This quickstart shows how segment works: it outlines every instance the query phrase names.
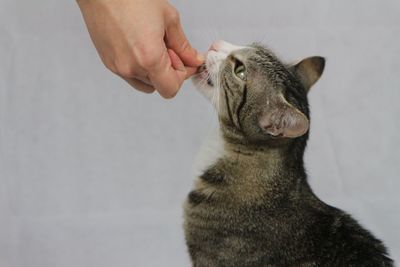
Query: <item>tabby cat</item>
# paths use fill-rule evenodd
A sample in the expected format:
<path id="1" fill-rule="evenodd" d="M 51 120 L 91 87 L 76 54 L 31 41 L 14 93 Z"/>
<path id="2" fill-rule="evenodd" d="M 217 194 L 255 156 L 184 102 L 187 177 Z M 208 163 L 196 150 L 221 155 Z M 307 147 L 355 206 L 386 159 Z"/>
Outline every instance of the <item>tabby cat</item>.
<path id="1" fill-rule="evenodd" d="M 185 235 L 189 253 L 194 267 L 323 266 L 374 266 L 394 266 L 383 244 L 346 213 L 321 201 L 313 192 L 309 186 L 303 160 L 309 129 L 309 111 L 307 93 L 323 72 L 325 61 L 321 56 L 310 57 L 292 65 L 283 64 L 269 49 L 257 44 L 244 47 L 235 46 L 219 40 L 212 45 L 206 56 L 206 63 L 194 80 L 196 87 L 211 100 L 217 110 L 223 147 L 221 152 L 196 180 L 195 188 L 188 196 L 185 206 Z"/>

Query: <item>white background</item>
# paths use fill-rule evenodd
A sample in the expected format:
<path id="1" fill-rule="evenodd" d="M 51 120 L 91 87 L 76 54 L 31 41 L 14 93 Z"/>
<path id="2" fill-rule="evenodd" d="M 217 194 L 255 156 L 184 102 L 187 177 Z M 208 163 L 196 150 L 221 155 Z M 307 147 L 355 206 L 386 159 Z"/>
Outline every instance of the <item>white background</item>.
<path id="1" fill-rule="evenodd" d="M 72 1 L 42 0 L 38 1 L 0 0 L 0 267 L 106 267 L 189 266 L 182 230 L 182 204 L 193 182 L 192 168 L 194 159 L 204 136 L 215 124 L 215 117 L 210 106 L 194 89 L 188 81 L 175 99 L 166 102 L 157 95 L 144 95 L 130 89 L 127 84 L 104 68 L 88 36 L 76 3 Z M 309 94 L 312 116 L 311 137 L 305 157 L 312 187 L 322 199 L 349 212 L 387 244 L 393 257 L 400 261 L 400 199 L 398 192 L 400 185 L 400 103 L 400 5 L 398 1 L 320 1 L 251 1 L 213 0 L 191 1 L 179 0 L 172 3 L 179 9 L 186 32 L 193 45 L 204 52 L 212 40 L 221 38 L 239 44 L 261 41 L 267 44 L 285 60 L 290 61 L 313 55 L 321 55 L 327 58 L 326 70 L 322 78 Z"/>

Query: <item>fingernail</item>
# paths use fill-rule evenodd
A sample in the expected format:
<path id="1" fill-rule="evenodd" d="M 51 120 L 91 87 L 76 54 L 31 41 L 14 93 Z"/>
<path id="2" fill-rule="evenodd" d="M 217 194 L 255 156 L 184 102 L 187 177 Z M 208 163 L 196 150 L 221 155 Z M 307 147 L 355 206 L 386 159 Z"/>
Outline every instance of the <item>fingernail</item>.
<path id="1" fill-rule="evenodd" d="M 202 54 L 198 53 L 197 56 L 197 60 L 201 62 L 204 62 L 205 60 L 205 58 Z"/>

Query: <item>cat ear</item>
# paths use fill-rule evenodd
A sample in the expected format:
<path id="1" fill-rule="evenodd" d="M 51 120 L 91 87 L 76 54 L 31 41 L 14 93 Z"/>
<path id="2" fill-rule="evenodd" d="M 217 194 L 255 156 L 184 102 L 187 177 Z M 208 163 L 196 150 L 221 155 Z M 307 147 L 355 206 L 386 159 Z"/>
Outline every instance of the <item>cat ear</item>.
<path id="1" fill-rule="evenodd" d="M 259 124 L 262 129 L 267 133 L 273 136 L 278 137 L 282 137 L 293 138 L 298 137 L 304 135 L 308 131 L 309 127 L 309 121 L 305 115 L 300 111 L 285 100 L 282 96 L 278 103 L 274 104 L 270 108 L 266 109 L 259 119 Z"/>
<path id="2" fill-rule="evenodd" d="M 290 69 L 300 80 L 307 92 L 308 92 L 311 87 L 321 76 L 323 72 L 325 65 L 325 60 L 323 57 L 317 56 L 312 56 L 314 57 L 309 57 L 302 60 L 296 64 L 292 65 Z"/>

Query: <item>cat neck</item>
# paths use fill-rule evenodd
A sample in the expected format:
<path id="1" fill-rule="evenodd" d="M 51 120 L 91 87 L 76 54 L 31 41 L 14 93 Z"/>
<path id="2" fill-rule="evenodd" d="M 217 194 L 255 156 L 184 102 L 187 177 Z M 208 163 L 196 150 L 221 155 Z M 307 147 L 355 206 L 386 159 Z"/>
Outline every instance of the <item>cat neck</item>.
<path id="1" fill-rule="evenodd" d="M 284 145 L 275 146 L 265 145 L 250 145 L 236 142 L 232 142 L 224 138 L 220 135 L 212 135 L 206 144 L 211 145 L 204 147 L 199 158 L 203 165 L 198 164 L 199 178 L 196 184 L 196 189 L 205 192 L 212 192 L 214 198 L 225 199 L 224 203 L 245 203 L 249 204 L 260 203 L 270 203 L 279 202 L 281 198 L 286 198 L 293 193 L 308 187 L 306 180 L 306 176 L 303 164 L 303 154 L 307 136 L 288 142 Z M 216 153 L 208 153 L 212 151 Z"/>
<path id="2" fill-rule="evenodd" d="M 281 164 L 287 168 L 303 166 L 303 157 L 306 144 L 307 136 L 302 137 L 291 140 L 288 139 L 284 140 L 277 140 L 272 143 L 260 143 L 254 144 L 233 142 L 229 140 L 224 139 L 223 144 L 225 158 L 232 162 L 239 161 L 245 161 L 254 164 L 263 168 L 267 166 Z"/>
<path id="3" fill-rule="evenodd" d="M 243 185 L 250 185 L 249 192 L 254 192 L 255 187 L 282 192 L 288 192 L 295 189 L 300 184 L 306 184 L 306 175 L 303 162 L 303 156 L 306 139 L 306 137 L 293 140 L 283 145 L 275 146 L 268 145 L 262 146 L 261 145 L 255 146 L 231 143 L 225 141 L 224 148 L 223 165 L 225 165 L 225 171 L 229 172 L 229 176 L 232 177 L 232 183 L 239 183 L 243 189 Z M 260 192 L 261 195 L 266 192 Z"/>

